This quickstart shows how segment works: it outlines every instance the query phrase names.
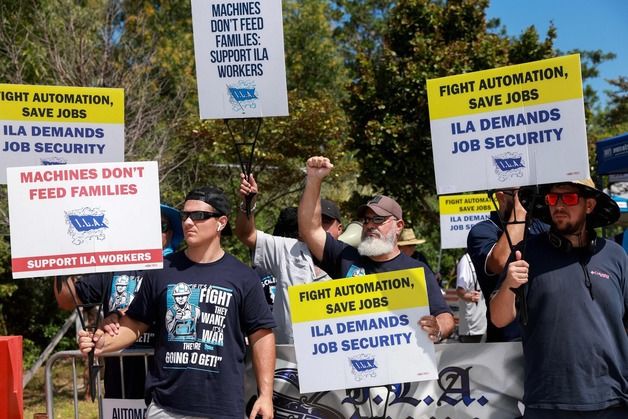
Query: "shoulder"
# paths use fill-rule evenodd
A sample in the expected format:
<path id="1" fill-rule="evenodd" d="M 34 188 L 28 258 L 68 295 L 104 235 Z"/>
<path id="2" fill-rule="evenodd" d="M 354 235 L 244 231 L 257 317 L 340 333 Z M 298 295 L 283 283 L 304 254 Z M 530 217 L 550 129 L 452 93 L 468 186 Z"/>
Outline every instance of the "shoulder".
<path id="1" fill-rule="evenodd" d="M 618 260 L 624 261 L 628 256 L 622 246 L 615 242 L 611 240 L 603 238 L 604 239 L 598 239 L 598 245 L 600 249 L 600 252 L 603 252 L 610 257 L 620 259 Z"/>
<path id="2" fill-rule="evenodd" d="M 257 230 L 256 251 L 262 250 L 265 248 L 283 248 L 288 249 L 292 247 L 296 244 L 301 243 L 296 239 L 288 237 L 278 236 L 273 235 Z"/>
<path id="3" fill-rule="evenodd" d="M 244 279 L 250 279 L 250 277 L 258 279 L 258 275 L 251 267 L 244 263 L 234 256 L 229 253 L 225 252 L 225 254 L 220 262 L 217 266 L 222 269 L 228 269 L 230 274 L 236 274 Z"/>
<path id="4" fill-rule="evenodd" d="M 485 246 L 492 243 L 496 242 L 503 231 L 496 222 L 495 218 L 492 214 L 490 218 L 476 223 L 470 230 L 467 237 L 467 246 L 470 250 L 470 253 L 476 248 Z"/>

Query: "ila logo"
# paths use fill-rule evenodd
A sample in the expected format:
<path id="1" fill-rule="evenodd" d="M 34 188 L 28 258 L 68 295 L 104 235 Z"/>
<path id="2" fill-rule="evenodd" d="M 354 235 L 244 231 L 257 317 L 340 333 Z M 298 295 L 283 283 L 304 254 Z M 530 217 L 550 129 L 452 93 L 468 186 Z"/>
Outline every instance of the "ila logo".
<path id="1" fill-rule="evenodd" d="M 497 174 L 499 182 L 503 182 L 506 180 L 513 177 L 522 177 L 525 164 L 521 153 L 513 152 L 509 152 L 493 157 L 493 161 L 495 168 L 495 173 Z"/>
<path id="2" fill-rule="evenodd" d="M 103 211 L 97 208 L 91 208 L 85 207 L 80 209 L 65 212 L 65 219 L 66 223 L 69 227 L 68 234 L 71 238 L 74 245 L 79 245 L 88 240 L 94 239 L 101 240 L 105 240 L 105 231 L 108 227 L 108 222 Z"/>
<path id="3" fill-rule="evenodd" d="M 254 81 L 240 81 L 237 85 L 229 86 L 228 84 L 227 88 L 229 95 L 229 100 L 234 111 L 239 111 L 244 114 L 246 109 L 256 109 L 258 98 Z"/>

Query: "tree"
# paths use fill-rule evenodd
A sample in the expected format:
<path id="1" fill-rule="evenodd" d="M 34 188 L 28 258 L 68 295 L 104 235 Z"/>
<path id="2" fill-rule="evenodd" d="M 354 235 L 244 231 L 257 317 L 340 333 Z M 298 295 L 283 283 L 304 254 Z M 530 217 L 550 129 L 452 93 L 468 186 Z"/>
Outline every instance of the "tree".
<path id="1" fill-rule="evenodd" d="M 436 199 L 426 84 L 428 79 L 493 68 L 550 57 L 554 55 L 552 44 L 556 30 L 550 26 L 545 40 L 541 41 L 534 27 L 528 28 L 519 38 L 511 39 L 501 33 L 491 32 L 500 22 L 486 20 L 487 0 L 458 0 L 445 2 L 425 0 L 403 0 L 393 3 L 380 4 L 375 14 L 366 6 L 377 2 L 342 0 L 343 11 L 362 10 L 359 14 L 338 23 L 353 72 L 349 99 L 345 104 L 351 120 L 351 145 L 362 168 L 358 181 L 362 184 L 371 184 L 375 191 L 391 195 L 398 199 L 404 209 L 404 218 L 425 236 L 432 239 L 433 248 L 426 251 L 433 264 L 438 247 L 438 230 L 439 220 Z M 457 254 L 442 263 L 448 268 L 454 265 Z"/>

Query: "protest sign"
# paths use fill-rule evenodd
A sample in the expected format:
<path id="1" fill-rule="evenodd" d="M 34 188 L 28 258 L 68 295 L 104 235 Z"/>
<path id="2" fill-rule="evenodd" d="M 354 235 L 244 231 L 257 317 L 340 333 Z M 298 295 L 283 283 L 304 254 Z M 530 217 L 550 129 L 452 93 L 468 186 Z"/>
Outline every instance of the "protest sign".
<path id="1" fill-rule="evenodd" d="M 7 169 L 11 248 L 13 278 L 19 278 L 99 272 L 153 269 L 162 268 L 162 245 L 161 241 L 158 172 L 156 162 L 130 162 L 11 168 Z"/>
<path id="2" fill-rule="evenodd" d="M 0 84 L 0 123 L 1 127 L 0 162 L 0 183 L 6 184 L 6 168 L 39 165 L 55 165 L 80 163 L 124 161 L 124 90 L 115 88 L 99 88 Z"/>
<path id="3" fill-rule="evenodd" d="M 384 385 L 389 383 L 429 380 L 436 378 L 436 370 L 433 344 L 417 323 L 422 316 L 429 315 L 429 307 L 423 267 L 406 270 L 396 271 L 289 287 L 296 355 L 298 362 L 300 391 L 304 393 L 315 391 Z"/>
<path id="4" fill-rule="evenodd" d="M 102 398 L 102 419 L 136 419 L 144 418 L 147 409 L 145 401 L 142 399 L 118 399 Z"/>
<path id="5" fill-rule="evenodd" d="M 200 119 L 243 118 L 277 116 L 288 116 L 288 106 L 285 70 L 281 0 L 273 0 L 242 2 L 234 2 L 222 0 L 192 0 L 192 12 L 195 54 L 200 114 Z"/>
<path id="6" fill-rule="evenodd" d="M 495 189 L 582 179 L 589 176 L 588 154 L 579 55 L 570 55 L 540 61 L 436 79 L 427 81 L 428 96 L 437 193 L 444 194 Z"/>
<path id="7" fill-rule="evenodd" d="M 441 248 L 445 249 L 462 248 L 466 248 L 467 244 L 467 236 L 470 229 L 477 223 L 490 218 L 490 212 L 496 210 L 494 203 L 486 193 L 478 194 L 450 195 L 439 196 L 440 227 L 441 235 Z"/>

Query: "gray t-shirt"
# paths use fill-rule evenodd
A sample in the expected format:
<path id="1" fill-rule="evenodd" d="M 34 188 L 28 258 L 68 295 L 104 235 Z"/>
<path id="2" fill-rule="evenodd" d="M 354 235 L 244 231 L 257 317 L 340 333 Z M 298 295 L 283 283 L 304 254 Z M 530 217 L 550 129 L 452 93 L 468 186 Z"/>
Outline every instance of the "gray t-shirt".
<path id="1" fill-rule="evenodd" d="M 277 328 L 274 329 L 277 344 L 293 344 L 293 335 L 288 292 L 288 286 L 311 283 L 317 281 L 330 279 L 329 275 L 314 265 L 312 256 L 305 243 L 292 238 L 274 236 L 257 230 L 257 235 L 253 263 L 267 272 L 273 274 L 277 280 L 275 297 L 273 307 L 273 313 Z"/>
<path id="2" fill-rule="evenodd" d="M 487 326 L 486 309 L 486 303 L 483 294 L 480 292 L 480 300 L 476 303 L 459 299 L 459 304 L 460 308 L 459 315 L 459 335 L 463 336 L 472 335 L 483 335 L 486 331 Z M 475 269 L 468 254 L 466 252 L 457 264 L 457 282 L 456 286 L 467 291 L 481 291 L 479 286 Z"/>

